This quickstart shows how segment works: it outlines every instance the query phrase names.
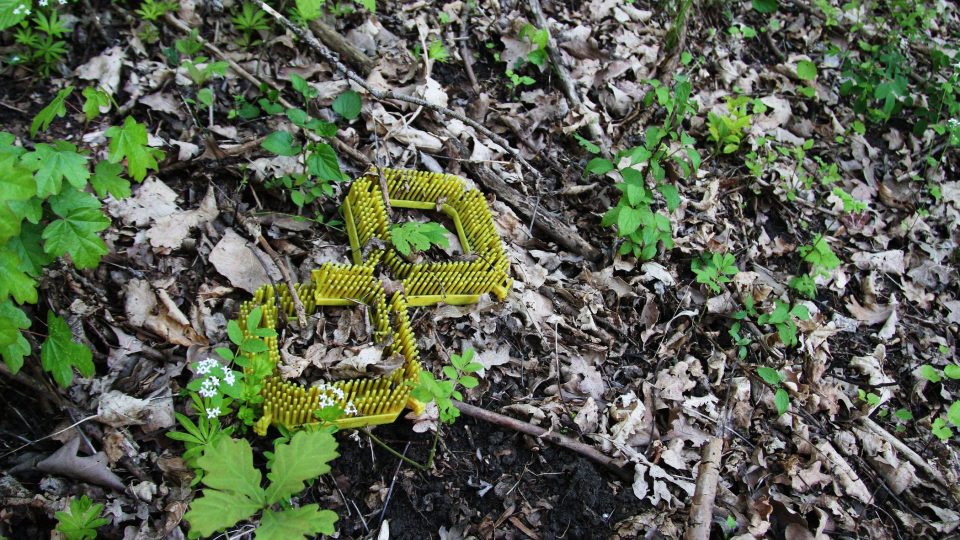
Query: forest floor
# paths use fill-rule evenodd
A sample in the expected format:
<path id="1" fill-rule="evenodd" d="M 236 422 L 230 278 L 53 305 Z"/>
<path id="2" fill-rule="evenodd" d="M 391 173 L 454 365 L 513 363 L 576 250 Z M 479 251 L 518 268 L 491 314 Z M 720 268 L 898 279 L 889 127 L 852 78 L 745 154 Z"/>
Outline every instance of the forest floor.
<path id="1" fill-rule="evenodd" d="M 697 538 L 946 538 L 960 529 L 960 366 L 956 360 L 960 315 L 960 160 L 960 55 L 960 14 L 953 2 L 756 0 L 527 2 L 484 0 L 440 2 L 268 2 L 318 35 L 359 82 L 254 1 L 119 2 L 0 3 L 0 116 L 0 187 L 0 538 L 46 538 L 81 496 L 102 505 L 99 538 L 186 538 L 192 501 L 200 496 L 196 460 L 185 459 L 175 412 L 200 421 L 193 406 L 203 361 L 230 342 L 227 325 L 258 286 L 305 280 L 324 262 L 350 262 L 341 206 L 351 183 L 373 166 L 461 175 L 484 194 L 510 264 L 511 288 L 503 300 L 487 294 L 474 305 L 411 308 L 410 319 L 424 368 L 439 376 L 452 355 L 473 349 L 481 370 L 461 401 L 559 433 L 611 458 L 610 464 L 467 414 L 443 427 L 432 468 L 411 467 L 358 430 L 342 429 L 330 470 L 289 502 L 335 511 L 337 538 L 677 538 L 694 529 Z M 339 320 L 333 343 L 298 344 L 296 332 L 280 332 L 282 376 L 304 382 L 373 367 L 345 353 L 350 321 L 310 316 L 320 336 Z M 434 405 L 370 432 L 411 459 L 426 460 L 439 419 Z M 218 402 L 219 421 L 248 443 L 262 471 L 278 431 L 258 437 L 236 403 Z M 227 528 L 227 538 L 253 536 L 257 516 Z M 433 260 L 458 256 L 456 248 L 433 247 L 417 256 Z M 45 152 L 62 152 L 62 174 L 46 166 Z M 21 170 L 39 189 L 20 197 Z M 63 115 L 44 108 L 59 96 Z M 97 201 L 90 217 L 79 196 Z"/>

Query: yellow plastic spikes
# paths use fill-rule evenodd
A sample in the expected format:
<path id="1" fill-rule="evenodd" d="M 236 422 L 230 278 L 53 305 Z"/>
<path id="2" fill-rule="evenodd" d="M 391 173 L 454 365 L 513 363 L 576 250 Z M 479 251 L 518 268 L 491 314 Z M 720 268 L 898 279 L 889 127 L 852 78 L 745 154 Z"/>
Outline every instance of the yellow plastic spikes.
<path id="1" fill-rule="evenodd" d="M 315 383 L 308 387 L 282 380 L 276 375 L 267 379 L 263 389 L 263 417 L 254 425 L 257 433 L 264 433 L 270 423 L 293 427 L 316 422 L 315 413 L 324 407 L 335 406 L 346 412 L 337 422 L 341 429 L 393 422 L 406 406 L 420 413 L 424 406 L 409 396 L 414 384 L 422 367 L 407 308 L 440 304 L 473 304 L 486 292 L 502 300 L 510 290 L 509 265 L 486 202 L 479 190 L 468 188 L 464 179 L 451 175 L 409 170 L 373 169 L 354 181 L 342 207 L 353 264 L 326 263 L 313 271 L 310 282 L 296 285 L 297 293 L 308 314 L 324 309 L 365 304 L 374 330 L 373 341 L 382 344 L 384 358 L 400 355 L 403 359 L 402 366 L 381 377 Z M 390 244 L 390 221 L 380 186 L 385 184 L 390 207 L 445 214 L 453 224 L 463 252 L 453 260 L 423 263 L 408 262 Z M 264 286 L 239 308 L 240 325 L 248 338 L 247 319 L 257 306 L 263 312 L 259 326 L 277 328 L 281 311 L 287 319 L 294 314 L 294 302 L 286 286 Z M 379 272 L 383 272 L 400 281 L 400 291 L 387 294 Z M 276 366 L 280 361 L 277 338 L 267 338 L 269 358 Z"/>

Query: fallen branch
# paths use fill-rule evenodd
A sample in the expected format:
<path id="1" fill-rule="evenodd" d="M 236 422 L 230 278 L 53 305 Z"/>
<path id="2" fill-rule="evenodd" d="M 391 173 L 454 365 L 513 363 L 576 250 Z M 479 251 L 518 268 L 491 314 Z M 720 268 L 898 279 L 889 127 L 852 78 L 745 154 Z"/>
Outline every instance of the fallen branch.
<path id="1" fill-rule="evenodd" d="M 294 284 L 295 282 L 289 270 L 283 260 L 267 241 L 262 234 L 258 238 L 258 243 L 273 261 L 281 273 L 292 299 L 301 330 L 307 330 L 307 317 L 305 308 L 297 292 Z"/>
<path id="2" fill-rule="evenodd" d="M 418 97 L 405 95 L 394 92 L 377 89 L 343 63 L 335 54 L 308 31 L 295 25 L 291 21 L 261 0 L 259 6 L 289 30 L 302 40 L 328 63 L 348 79 L 362 88 L 379 101 L 392 100 L 404 102 L 423 107 L 442 115 L 454 118 L 472 127 L 487 137 L 513 156 L 521 165 L 533 174 L 538 185 L 542 175 L 503 138 L 476 121 L 460 112 L 436 104 Z"/>
<path id="3" fill-rule="evenodd" d="M 349 63 L 356 67 L 359 72 L 365 76 L 370 74 L 375 65 L 374 60 L 369 57 L 341 36 L 335 29 L 318 19 L 315 19 L 309 23 L 310 28 L 322 43 L 334 51 Z"/>
<path id="4" fill-rule="evenodd" d="M 455 406 L 464 414 L 503 427 L 542 439 L 564 448 L 571 450 L 607 468 L 625 480 L 633 481 L 633 472 L 624 468 L 622 462 L 603 453 L 592 446 L 582 443 L 571 438 L 525 422 L 478 407 L 454 400 Z"/>
<path id="5" fill-rule="evenodd" d="M 720 466 L 724 440 L 719 437 L 712 437 L 707 444 L 703 446 L 698 472 L 694 497 L 690 508 L 688 520 L 688 528 L 685 535 L 685 540 L 709 540 L 714 504 L 716 497 Z"/>
<path id="6" fill-rule="evenodd" d="M 568 71 L 552 34 L 549 29 L 549 25 L 539 0 L 530 0 L 529 6 L 538 28 L 547 30 L 548 38 L 546 49 L 553 67 L 557 75 L 561 89 L 569 104 L 570 108 L 587 116 L 587 128 L 592 140 L 598 143 L 606 153 L 609 145 L 604 132 L 599 124 L 599 115 L 584 104 Z"/>
<path id="7" fill-rule="evenodd" d="M 527 222 L 533 223 L 533 228 L 544 236 L 569 252 L 579 254 L 592 261 L 600 259 L 603 255 L 579 234 L 575 228 L 530 204 L 522 194 L 510 186 L 490 168 L 483 165 L 467 163 L 467 167 L 472 171 L 475 180 L 494 193 L 517 213 L 520 218 Z"/>

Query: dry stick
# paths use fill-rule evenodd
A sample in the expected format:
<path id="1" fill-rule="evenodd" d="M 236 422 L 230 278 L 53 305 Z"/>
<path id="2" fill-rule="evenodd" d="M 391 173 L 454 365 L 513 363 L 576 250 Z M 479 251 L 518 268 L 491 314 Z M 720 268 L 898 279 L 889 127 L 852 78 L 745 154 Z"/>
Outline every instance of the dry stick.
<path id="1" fill-rule="evenodd" d="M 529 6 L 536 22 L 536 26 L 542 29 L 546 29 L 548 34 L 547 51 L 554 69 L 557 74 L 561 88 L 569 103 L 571 109 L 588 115 L 587 129 L 592 139 L 598 142 L 600 146 L 606 149 L 608 145 L 605 135 L 599 124 L 598 115 L 584 104 L 568 71 L 563 62 L 563 58 L 549 29 L 549 24 L 545 16 L 539 0 L 530 0 Z"/>
<path id="2" fill-rule="evenodd" d="M 316 19 L 308 23 L 311 29 L 321 42 L 334 51 L 348 62 L 357 68 L 359 72 L 365 76 L 370 74 L 375 65 L 375 61 L 369 57 L 341 36 L 335 29 L 318 19 Z"/>
<path id="3" fill-rule="evenodd" d="M 472 52 L 469 47 L 469 38 L 468 27 L 469 17 L 471 9 L 466 7 L 461 14 L 460 36 L 460 54 L 462 58 L 467 76 L 474 91 L 479 93 L 480 89 L 479 83 L 473 70 L 473 61 Z"/>
<path id="4" fill-rule="evenodd" d="M 688 528 L 685 536 L 685 540 L 709 540 L 714 504 L 716 498 L 720 464 L 724 440 L 719 437 L 712 437 L 703 448 L 699 466 L 694 497 L 691 506 L 688 521 Z"/>
<path id="5" fill-rule="evenodd" d="M 478 407 L 454 400 L 455 406 L 464 414 L 503 427 L 507 428 L 542 439 L 578 453 L 591 460 L 609 469 L 621 477 L 632 481 L 633 473 L 625 469 L 620 461 L 601 452 L 592 446 L 582 443 L 571 438 L 525 422 Z"/>
<path id="6" fill-rule="evenodd" d="M 307 318 L 305 308 L 297 292 L 290 272 L 283 260 L 267 241 L 262 234 L 258 238 L 258 243 L 263 249 L 268 254 L 280 271 L 293 300 L 294 305 L 301 331 L 307 329 Z"/>
<path id="7" fill-rule="evenodd" d="M 262 1 L 259 1 L 260 7 L 303 41 L 316 52 L 328 63 L 350 80 L 365 90 L 376 99 L 381 101 L 388 100 L 401 101 L 426 108 L 461 121 L 482 133 L 513 156 L 521 165 L 533 174 L 537 183 L 543 175 L 534 167 L 514 149 L 510 147 L 509 143 L 502 137 L 494 133 L 481 124 L 461 113 L 420 98 L 377 89 L 340 61 L 336 54 L 321 43 L 309 32 L 295 25 L 284 16 Z"/>

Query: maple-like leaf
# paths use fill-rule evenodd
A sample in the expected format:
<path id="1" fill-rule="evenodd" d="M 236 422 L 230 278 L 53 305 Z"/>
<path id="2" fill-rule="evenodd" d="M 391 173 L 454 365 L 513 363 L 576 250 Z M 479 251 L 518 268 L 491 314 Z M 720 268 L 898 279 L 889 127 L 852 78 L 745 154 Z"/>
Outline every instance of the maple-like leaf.
<path id="1" fill-rule="evenodd" d="M 190 526 L 189 538 L 206 537 L 213 536 L 217 531 L 222 530 L 250 517 L 262 507 L 260 503 L 243 495 L 210 489 L 202 490 L 203 495 L 191 501 L 189 511 L 183 516 Z"/>
<path id="2" fill-rule="evenodd" d="M 37 303 L 36 282 L 21 269 L 19 256 L 7 247 L 0 247 L 0 301 L 4 300 L 11 296 L 19 303 Z"/>
<path id="3" fill-rule="evenodd" d="M 56 530 L 62 533 L 67 540 L 94 540 L 97 536 L 97 528 L 109 523 L 108 519 L 100 517 L 103 508 L 103 504 L 95 504 L 85 495 L 77 499 L 73 499 L 69 506 L 69 512 L 65 511 L 55 512 L 55 518 L 59 521 Z"/>
<path id="4" fill-rule="evenodd" d="M 51 122 L 57 117 L 64 117 L 66 113 L 65 99 L 72 93 L 74 86 L 68 86 L 60 90 L 51 102 L 39 112 L 31 123 L 30 132 L 31 137 L 35 136 L 38 130 L 46 130 Z"/>
<path id="5" fill-rule="evenodd" d="M 10 370 L 15 374 L 20 370 L 23 364 L 23 358 L 30 354 L 30 345 L 20 331 L 29 328 L 30 321 L 26 314 L 9 300 L 0 302 L 0 355 Z"/>
<path id="6" fill-rule="evenodd" d="M 29 199 L 36 194 L 37 186 L 31 170 L 22 164 L 16 155 L 12 154 L 0 155 L 0 200 L 9 201 L 17 201 Z"/>
<path id="7" fill-rule="evenodd" d="M 87 163 L 88 158 L 78 152 L 76 146 L 65 141 L 56 141 L 53 146 L 41 143 L 36 145 L 35 151 L 25 154 L 22 158 L 23 163 L 31 170 L 35 171 L 34 177 L 38 196 L 43 197 L 61 192 L 63 179 L 67 180 L 70 184 L 79 189 L 85 186 L 90 175 Z"/>
<path id="8" fill-rule="evenodd" d="M 264 501 L 264 490 L 260 487 L 261 473 L 253 465 L 252 451 L 249 443 L 242 439 L 222 438 L 214 444 L 207 447 L 202 455 L 197 461 L 198 466 L 205 471 L 203 482 L 206 486 L 218 490 L 237 493 L 259 502 Z"/>
<path id="9" fill-rule="evenodd" d="M 120 176 L 123 170 L 121 165 L 107 161 L 101 161 L 97 163 L 93 176 L 89 179 L 91 184 L 99 197 L 104 198 L 109 194 L 118 199 L 123 199 L 129 197 L 131 193 L 130 182 Z"/>
<path id="10" fill-rule="evenodd" d="M 85 194 L 88 199 L 84 199 L 82 195 L 71 194 L 71 195 L 51 201 L 51 208 L 62 218 L 52 221 L 45 229 L 41 237 L 45 240 L 44 250 L 50 254 L 58 257 L 68 252 L 77 268 L 91 268 L 99 264 L 100 257 L 108 252 L 107 246 L 97 233 L 110 225 L 110 221 L 98 207 L 94 207 L 82 201 L 88 200 L 97 201 L 91 195 Z"/>
<path id="11" fill-rule="evenodd" d="M 299 431 L 287 443 L 276 445 L 272 470 L 267 476 L 271 483 L 267 489 L 267 500 L 269 504 L 277 503 L 304 489 L 304 482 L 326 473 L 330 470 L 329 462 L 340 455 L 336 452 L 337 444 L 331 432 L 325 431 L 308 432 Z"/>
<path id="12" fill-rule="evenodd" d="M 45 266 L 52 262 L 55 258 L 46 253 L 43 248 L 42 235 L 43 227 L 30 223 L 22 223 L 19 235 L 10 238 L 7 245 L 19 258 L 18 268 L 32 277 L 38 277 Z"/>
<path id="13" fill-rule="evenodd" d="M 332 535 L 335 531 L 334 526 L 338 518 L 335 512 L 328 510 L 319 510 L 318 504 L 310 504 L 294 509 L 288 509 L 278 512 L 266 510 L 256 531 L 255 540 L 281 540 L 311 538 L 318 534 Z"/>
<path id="14" fill-rule="evenodd" d="M 409 255 L 412 250 L 426 250 L 433 244 L 446 248 L 450 245 L 447 236 L 447 231 L 441 224 L 430 222 L 425 223 L 413 222 L 408 222 L 401 225 L 397 225 L 390 228 L 391 241 L 395 248 L 403 255 Z"/>
<path id="15" fill-rule="evenodd" d="M 139 182 L 145 178 L 148 169 L 158 170 L 157 159 L 163 159 L 164 155 L 162 151 L 147 146 L 147 131 L 145 127 L 129 116 L 125 118 L 123 126 L 113 126 L 106 130 L 105 135 L 110 140 L 108 148 L 108 157 L 110 162 L 117 163 L 126 158 L 128 171 L 131 177 Z"/>
<path id="16" fill-rule="evenodd" d="M 83 345 L 74 342 L 71 330 L 63 319 L 51 311 L 48 314 L 48 335 L 41 347 L 41 362 L 44 369 L 52 374 L 54 379 L 61 387 L 65 388 L 69 386 L 73 379 L 73 367 L 84 377 L 91 377 L 95 371 L 91 351 Z"/>

